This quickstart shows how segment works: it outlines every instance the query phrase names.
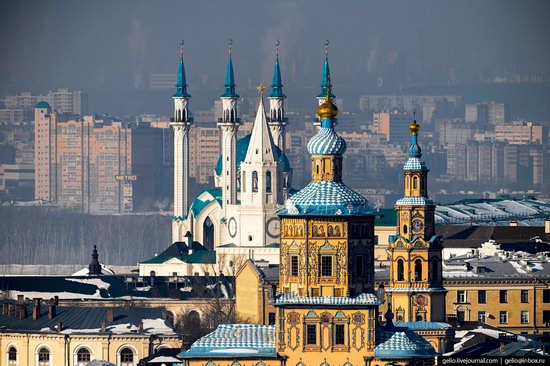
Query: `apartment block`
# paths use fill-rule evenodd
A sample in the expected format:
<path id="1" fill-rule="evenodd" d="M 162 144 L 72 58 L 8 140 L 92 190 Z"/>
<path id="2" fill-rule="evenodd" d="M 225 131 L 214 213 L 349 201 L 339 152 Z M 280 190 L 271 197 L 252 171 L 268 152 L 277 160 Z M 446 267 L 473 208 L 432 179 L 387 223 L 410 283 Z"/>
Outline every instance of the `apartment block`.
<path id="1" fill-rule="evenodd" d="M 124 122 L 109 121 L 99 122 L 92 116 L 81 117 L 67 114 L 53 113 L 46 103 L 40 102 L 35 110 L 35 198 L 55 203 L 57 206 L 87 213 L 100 214 L 124 213 L 153 209 L 155 201 L 162 198 L 164 185 L 162 129 L 138 126 L 130 126 Z"/>

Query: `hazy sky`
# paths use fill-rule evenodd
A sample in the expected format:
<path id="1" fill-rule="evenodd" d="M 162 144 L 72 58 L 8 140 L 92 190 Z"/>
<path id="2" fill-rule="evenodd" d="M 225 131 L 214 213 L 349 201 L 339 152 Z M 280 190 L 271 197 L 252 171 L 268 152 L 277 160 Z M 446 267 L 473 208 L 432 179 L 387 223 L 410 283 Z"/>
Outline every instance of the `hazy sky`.
<path id="1" fill-rule="evenodd" d="M 3 47 L 0 56 L 0 91 L 47 90 L 65 86 L 85 90 L 126 91 L 148 87 L 150 73 L 176 73 L 180 39 L 185 38 L 185 59 L 191 93 L 202 86 L 222 90 L 228 39 L 233 38 L 233 51 L 237 83 L 244 88 L 260 82 L 270 83 L 275 41 L 279 39 L 284 82 L 288 84 L 298 83 L 316 88 L 320 77 L 324 39 L 330 39 L 330 59 L 336 86 L 362 84 L 366 72 L 381 70 L 388 61 L 388 54 L 399 51 L 405 55 L 408 71 L 417 71 L 422 63 L 425 71 L 447 70 L 451 66 L 464 75 L 476 75 L 495 69 L 505 55 L 520 55 L 526 68 L 538 72 L 547 72 L 550 64 L 550 1 L 471 0 L 449 1 L 434 0 L 346 1 L 267 1 L 261 0 L 239 1 L 172 1 L 110 0 L 78 1 L 74 0 L 38 1 L 3 1 L 0 13 L 0 35 Z"/>

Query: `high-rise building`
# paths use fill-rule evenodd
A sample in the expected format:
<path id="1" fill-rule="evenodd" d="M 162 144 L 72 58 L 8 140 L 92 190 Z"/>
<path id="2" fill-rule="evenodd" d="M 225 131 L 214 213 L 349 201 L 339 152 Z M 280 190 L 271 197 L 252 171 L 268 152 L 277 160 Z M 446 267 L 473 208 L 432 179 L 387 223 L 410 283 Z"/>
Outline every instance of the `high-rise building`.
<path id="1" fill-rule="evenodd" d="M 544 144 L 547 142 L 548 132 L 547 128 L 539 124 L 536 124 L 532 122 L 518 121 L 505 124 L 497 124 L 494 126 L 495 132 L 495 139 L 498 141 L 504 141 L 510 144 Z"/>
<path id="2" fill-rule="evenodd" d="M 155 201 L 163 198 L 163 146 L 161 129 L 138 126 L 128 126 L 125 122 L 107 121 L 100 123 L 92 116 L 81 117 L 67 114 L 53 113 L 48 103 L 42 101 L 36 104 L 35 113 L 35 199 L 42 199 L 53 203 L 60 207 L 72 209 L 82 212 L 97 214 L 127 213 L 132 211 L 153 209 Z"/>
<path id="3" fill-rule="evenodd" d="M 469 104 L 465 104 L 465 122 L 476 122 L 482 124 L 488 123 L 495 124 L 500 124 L 505 123 L 508 119 L 508 108 L 506 104 L 502 103 L 497 103 L 493 101 L 481 103 Z"/>
<path id="4" fill-rule="evenodd" d="M 410 118 L 410 114 L 395 111 L 393 112 L 382 112 L 373 114 L 373 128 L 375 132 L 385 135 L 388 142 L 400 144 L 407 140 L 406 126 L 408 125 Z"/>

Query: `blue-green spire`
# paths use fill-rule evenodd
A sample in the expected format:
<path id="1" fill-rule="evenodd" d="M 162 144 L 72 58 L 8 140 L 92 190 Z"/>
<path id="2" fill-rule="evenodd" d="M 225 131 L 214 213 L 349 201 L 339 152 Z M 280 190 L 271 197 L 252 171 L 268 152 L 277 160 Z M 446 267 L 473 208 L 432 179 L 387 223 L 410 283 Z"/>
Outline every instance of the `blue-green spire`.
<path id="1" fill-rule="evenodd" d="M 286 95 L 283 93 L 282 88 L 283 87 L 282 82 L 281 73 L 279 63 L 279 58 L 277 53 L 275 64 L 274 67 L 272 85 L 271 83 L 272 90 L 270 96 L 270 97 L 275 98 L 286 98 Z"/>
<path id="2" fill-rule="evenodd" d="M 236 84 L 235 86 L 233 67 L 232 61 L 231 52 L 230 52 L 228 61 L 227 62 L 226 74 L 225 85 L 224 83 L 225 90 L 223 94 L 219 97 L 226 98 L 239 98 L 239 95 L 235 92 Z"/>
<path id="3" fill-rule="evenodd" d="M 325 60 L 323 69 L 323 73 L 321 87 L 321 91 L 317 98 L 325 98 L 327 95 L 327 87 L 329 86 L 330 82 L 330 71 L 328 59 L 328 55 L 325 55 Z M 335 95 L 330 90 L 330 98 L 335 98 Z"/>
<path id="4" fill-rule="evenodd" d="M 178 71 L 178 75 L 176 87 L 176 93 L 172 96 L 175 97 L 191 98 L 191 96 L 187 91 L 187 87 L 185 70 L 183 58 L 183 53 L 182 51 Z"/>

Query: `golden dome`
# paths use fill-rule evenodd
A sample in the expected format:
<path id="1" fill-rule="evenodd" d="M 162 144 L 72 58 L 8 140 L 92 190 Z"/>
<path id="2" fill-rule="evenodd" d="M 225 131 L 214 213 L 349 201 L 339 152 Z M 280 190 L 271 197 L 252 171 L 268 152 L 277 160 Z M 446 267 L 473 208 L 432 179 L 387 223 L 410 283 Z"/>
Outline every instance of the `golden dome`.
<path id="1" fill-rule="evenodd" d="M 409 128 L 411 132 L 412 135 L 415 136 L 417 135 L 419 130 L 420 130 L 420 126 L 416 123 L 416 120 L 414 120 L 409 126 Z"/>
<path id="2" fill-rule="evenodd" d="M 336 117 L 338 113 L 338 109 L 334 103 L 333 103 L 329 97 L 327 97 L 323 103 L 318 107 L 317 112 L 317 113 L 321 119 L 326 118 L 332 118 Z"/>

